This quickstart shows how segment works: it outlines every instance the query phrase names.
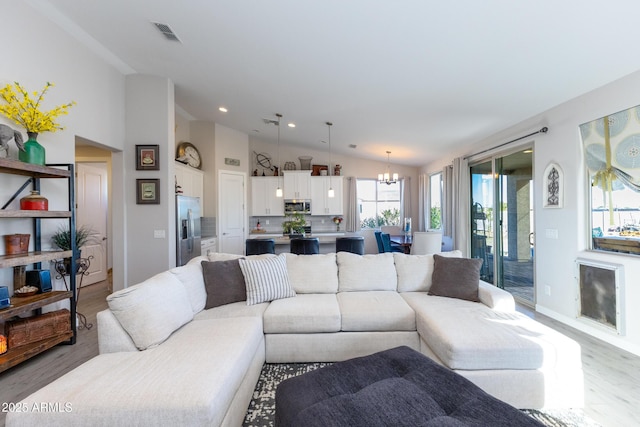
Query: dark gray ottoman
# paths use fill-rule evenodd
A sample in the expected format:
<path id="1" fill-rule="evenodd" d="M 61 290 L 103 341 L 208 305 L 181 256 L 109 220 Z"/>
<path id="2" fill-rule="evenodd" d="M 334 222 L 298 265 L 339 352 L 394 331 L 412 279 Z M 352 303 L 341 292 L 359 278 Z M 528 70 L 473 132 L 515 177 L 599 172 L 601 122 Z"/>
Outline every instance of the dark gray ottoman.
<path id="1" fill-rule="evenodd" d="M 407 347 L 399 347 L 393 349 L 337 363 L 284 381 L 278 386 L 276 394 L 276 426 L 351 426 L 510 426 L 543 426 L 513 407 L 489 395 L 465 378 L 437 364 L 422 354 Z"/>

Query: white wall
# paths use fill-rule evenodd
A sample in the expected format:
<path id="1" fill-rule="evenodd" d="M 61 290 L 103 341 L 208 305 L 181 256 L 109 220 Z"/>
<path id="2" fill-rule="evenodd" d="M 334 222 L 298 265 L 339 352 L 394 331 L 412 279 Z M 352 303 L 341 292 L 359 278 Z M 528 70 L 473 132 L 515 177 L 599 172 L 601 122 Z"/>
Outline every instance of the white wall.
<path id="1" fill-rule="evenodd" d="M 535 142 L 534 156 L 535 192 L 536 266 L 535 271 L 537 288 L 536 309 L 541 312 L 634 353 L 640 355 L 640 311 L 634 308 L 640 304 L 640 289 L 637 285 L 637 279 L 640 275 L 640 257 L 628 255 L 617 255 L 591 251 L 587 251 L 590 237 L 588 207 L 587 203 L 588 181 L 584 163 L 578 126 L 583 123 L 640 104 L 640 71 L 546 111 L 486 139 L 470 143 L 466 149 L 453 151 L 449 156 L 422 168 L 427 172 L 439 171 L 456 156 L 475 153 L 483 148 L 491 147 L 536 130 L 543 126 L 549 126 L 549 133 L 530 138 Z M 626 297 L 622 307 L 625 313 L 626 335 L 620 336 L 594 328 L 576 320 L 577 307 L 576 298 L 577 287 L 575 261 L 578 257 L 624 265 Z M 542 209 L 542 175 L 545 168 L 550 162 L 556 162 L 562 167 L 565 179 L 564 207 L 560 209 Z M 559 240 L 545 238 L 545 229 L 555 229 L 559 231 Z M 544 293 L 545 286 L 551 287 L 551 296 Z"/>
<path id="2" fill-rule="evenodd" d="M 115 150 L 121 150 L 124 146 L 124 76 L 113 67 L 107 64 L 84 46 L 48 20 L 25 2 L 1 1 L 3 22 L 3 35 L 11 34 L 11 42 L 4 43 L 2 53 L 3 59 L 0 63 L 0 86 L 17 81 L 31 91 L 42 89 L 47 81 L 54 83 L 45 101 L 45 108 L 49 109 L 73 100 L 78 104 L 69 110 L 69 114 L 60 118 L 60 123 L 66 128 L 62 131 L 42 133 L 38 139 L 46 150 L 46 160 L 50 163 L 74 163 L 76 136 L 95 141 Z M 42 192 L 50 201 L 50 209 L 67 209 L 66 200 L 67 194 L 66 183 L 61 180 L 49 180 L 42 183 Z M 0 175 L 0 199 L 3 205 L 25 179 Z M 31 233 L 30 221 L 4 221 L 0 222 L 0 235 L 18 232 Z M 43 225 L 43 248 L 50 248 L 49 236 L 62 222 L 58 220 L 44 220 Z M 12 269 L 2 269 L 0 273 L 0 281 L 3 285 L 12 283 Z M 0 122 L 21 131 L 26 138 L 26 131 L 0 116 Z M 12 155 L 17 158 L 17 152 L 12 142 Z M 114 281 L 122 282 L 122 277 L 114 277 Z M 17 208 L 16 201 L 9 208 Z M 122 219 L 123 211 L 116 212 Z"/>
<path id="3" fill-rule="evenodd" d="M 126 172 L 125 187 L 125 205 L 127 209 L 126 226 L 126 242 L 125 253 L 130 265 L 126 279 L 127 285 L 135 284 L 176 265 L 175 180 L 174 86 L 172 82 L 166 78 L 135 74 L 126 77 L 126 133 L 125 168 Z M 159 144 L 159 157 L 160 171 L 136 171 L 136 144 Z M 160 204 L 136 204 L 136 179 L 160 179 Z M 154 237 L 156 232 L 164 233 L 164 237 Z"/>

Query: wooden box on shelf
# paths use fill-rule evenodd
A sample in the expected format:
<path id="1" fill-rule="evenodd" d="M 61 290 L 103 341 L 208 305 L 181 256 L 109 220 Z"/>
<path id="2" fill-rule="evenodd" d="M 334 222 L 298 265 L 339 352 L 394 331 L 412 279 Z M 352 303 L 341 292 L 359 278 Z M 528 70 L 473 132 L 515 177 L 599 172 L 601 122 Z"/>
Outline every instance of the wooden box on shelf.
<path id="1" fill-rule="evenodd" d="M 8 348 L 11 349 L 57 336 L 71 331 L 70 316 L 69 310 L 62 309 L 41 315 L 7 322 L 6 330 L 8 338 Z"/>

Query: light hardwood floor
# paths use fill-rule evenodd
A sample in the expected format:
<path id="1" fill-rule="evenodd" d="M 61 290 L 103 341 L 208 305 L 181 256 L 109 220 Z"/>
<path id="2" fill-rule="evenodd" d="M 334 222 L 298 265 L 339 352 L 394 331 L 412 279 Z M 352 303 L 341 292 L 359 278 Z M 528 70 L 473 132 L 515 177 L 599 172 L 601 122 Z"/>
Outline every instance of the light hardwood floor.
<path id="1" fill-rule="evenodd" d="M 522 306 L 518 306 L 520 311 L 578 341 L 582 347 L 582 357 L 585 376 L 585 413 L 604 427 L 623 427 L 640 426 L 640 358 L 610 345 Z M 61 345 L 5 372 L 0 375 L 0 402 L 16 402 L 98 354 L 96 317 L 96 313 L 107 307 L 105 300 L 108 293 L 105 281 L 82 289 L 78 310 L 86 315 L 88 320 L 95 325 L 91 330 L 79 329 L 77 342 L 75 346 Z M 4 425 L 5 414 L 0 412 L 0 425 Z"/>

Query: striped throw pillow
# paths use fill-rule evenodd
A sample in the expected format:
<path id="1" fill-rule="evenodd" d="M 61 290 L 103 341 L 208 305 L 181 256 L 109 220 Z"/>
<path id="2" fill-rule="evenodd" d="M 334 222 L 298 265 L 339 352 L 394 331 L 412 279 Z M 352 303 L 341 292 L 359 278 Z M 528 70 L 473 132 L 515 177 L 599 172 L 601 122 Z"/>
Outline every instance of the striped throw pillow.
<path id="1" fill-rule="evenodd" d="M 289 279 L 284 255 L 278 255 L 280 256 L 261 259 L 239 259 L 239 264 L 245 279 L 247 298 L 247 305 L 253 305 L 278 299 L 287 298 L 297 296 L 291 285 Z"/>

